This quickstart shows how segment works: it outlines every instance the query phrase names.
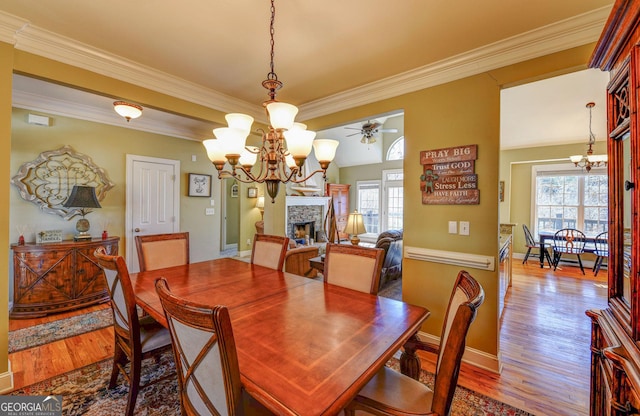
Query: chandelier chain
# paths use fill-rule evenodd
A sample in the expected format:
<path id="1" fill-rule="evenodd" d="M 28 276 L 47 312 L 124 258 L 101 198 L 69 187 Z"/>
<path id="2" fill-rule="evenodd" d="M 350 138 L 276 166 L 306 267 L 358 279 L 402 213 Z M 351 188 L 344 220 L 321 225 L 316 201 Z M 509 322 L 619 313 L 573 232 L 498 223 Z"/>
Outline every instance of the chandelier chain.
<path id="1" fill-rule="evenodd" d="M 274 30 L 275 14 L 275 9 L 274 0 L 271 0 L 271 7 L 270 12 L 271 10 L 270 31 L 270 71 L 267 77 L 270 80 L 277 80 L 277 76 L 274 69 L 274 62 L 275 54 L 274 49 L 275 43 L 274 38 L 275 28 Z"/>

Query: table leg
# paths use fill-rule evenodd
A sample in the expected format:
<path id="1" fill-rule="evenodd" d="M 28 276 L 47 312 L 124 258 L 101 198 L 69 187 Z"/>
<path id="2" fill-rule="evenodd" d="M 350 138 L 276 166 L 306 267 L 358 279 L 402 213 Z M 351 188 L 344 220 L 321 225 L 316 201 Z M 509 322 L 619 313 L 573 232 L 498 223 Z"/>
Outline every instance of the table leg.
<path id="1" fill-rule="evenodd" d="M 544 252 L 545 254 L 545 239 L 543 236 L 539 236 L 540 242 L 539 250 L 540 256 L 540 268 L 544 268 L 544 263 L 545 257 Z"/>
<path id="2" fill-rule="evenodd" d="M 400 358 L 400 369 L 402 374 L 406 375 L 415 379 L 415 380 L 419 380 L 419 378 L 421 367 L 420 360 L 416 353 L 416 345 L 420 343 L 420 341 L 416 333 L 404 344 L 404 348 Z"/>

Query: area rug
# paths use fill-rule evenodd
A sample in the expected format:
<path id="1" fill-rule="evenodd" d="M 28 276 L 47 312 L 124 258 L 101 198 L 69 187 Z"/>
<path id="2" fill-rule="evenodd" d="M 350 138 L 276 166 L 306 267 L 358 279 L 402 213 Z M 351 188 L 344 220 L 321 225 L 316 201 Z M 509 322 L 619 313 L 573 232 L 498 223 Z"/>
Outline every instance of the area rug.
<path id="1" fill-rule="evenodd" d="M 113 325 L 111 308 L 106 308 L 95 311 L 38 325 L 9 332 L 9 343 L 8 352 L 12 353 L 78 335 L 107 327 Z"/>
<path id="2" fill-rule="evenodd" d="M 9 394 L 14 395 L 63 395 L 63 415 L 110 416 L 124 414 L 128 390 L 124 383 L 111 390 L 106 389 L 112 366 L 112 361 L 108 359 L 23 388 Z M 135 415 L 157 416 L 180 415 L 176 378 L 171 377 L 141 390 L 137 400 Z M 456 416 L 531 416 L 530 414 L 467 389 L 458 386 L 454 398 L 451 415 Z M 144 383 L 175 372 L 171 349 L 166 349 L 155 356 L 144 360 L 142 379 Z M 423 383 L 432 386 L 433 374 L 423 371 L 420 378 Z M 399 362 L 393 358 L 387 365 L 397 368 Z"/>
<path id="3" fill-rule="evenodd" d="M 396 279 L 388 282 L 379 290 L 378 295 L 381 296 L 397 300 L 402 300 L 402 279 Z"/>

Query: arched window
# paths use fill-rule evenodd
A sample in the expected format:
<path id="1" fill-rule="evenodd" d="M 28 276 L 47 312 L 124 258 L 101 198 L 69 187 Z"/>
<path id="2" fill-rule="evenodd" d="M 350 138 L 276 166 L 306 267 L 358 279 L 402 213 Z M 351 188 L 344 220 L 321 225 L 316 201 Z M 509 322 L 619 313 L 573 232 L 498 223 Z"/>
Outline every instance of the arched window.
<path id="1" fill-rule="evenodd" d="M 402 136 L 395 141 L 389 148 L 387 154 L 386 160 L 404 160 L 404 137 Z"/>

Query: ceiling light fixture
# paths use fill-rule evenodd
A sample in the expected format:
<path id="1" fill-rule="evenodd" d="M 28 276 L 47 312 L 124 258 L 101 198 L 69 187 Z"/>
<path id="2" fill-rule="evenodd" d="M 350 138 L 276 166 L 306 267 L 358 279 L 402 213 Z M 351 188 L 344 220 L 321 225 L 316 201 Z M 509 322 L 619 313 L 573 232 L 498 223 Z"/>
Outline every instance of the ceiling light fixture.
<path id="1" fill-rule="evenodd" d="M 262 135 L 262 147 L 245 146 L 246 139 L 250 131 L 253 120 L 251 116 L 235 113 L 225 115 L 228 127 L 213 129 L 216 138 L 203 141 L 209 158 L 218 171 L 218 179 L 233 177 L 244 183 L 265 183 L 267 192 L 273 204 L 278 193 L 280 183 L 302 183 L 318 172 L 326 179 L 326 171 L 335 154 L 338 144 L 337 140 L 315 139 L 316 132 L 306 130 L 306 125 L 294 122 L 298 109 L 293 105 L 276 101 L 276 91 L 284 85 L 278 79 L 274 69 L 274 31 L 275 11 L 274 0 L 271 1 L 270 40 L 270 71 L 261 85 L 268 90 L 269 99 L 263 103 L 269 120 L 268 133 L 259 128 Z M 307 157 L 313 148 L 321 168 L 304 177 L 302 168 Z M 251 171 L 259 157 L 259 169 L 256 175 Z M 231 166 L 231 170 L 223 170 L 227 161 Z M 245 175 L 244 179 L 237 171 Z"/>
<path id="2" fill-rule="evenodd" d="M 570 161 L 577 167 L 582 168 L 588 172 L 594 167 L 607 166 L 608 157 L 606 154 L 602 155 L 594 155 L 592 147 L 595 142 L 595 136 L 592 131 L 591 125 L 592 119 L 592 109 L 595 105 L 595 102 L 590 102 L 585 105 L 589 110 L 589 133 L 588 148 L 586 156 L 578 155 L 569 156 Z"/>
<path id="3" fill-rule="evenodd" d="M 124 101 L 115 101 L 113 104 L 115 111 L 121 116 L 125 118 L 128 123 L 131 119 L 135 119 L 141 116 L 142 112 L 142 107 L 136 104 L 129 103 Z"/>

